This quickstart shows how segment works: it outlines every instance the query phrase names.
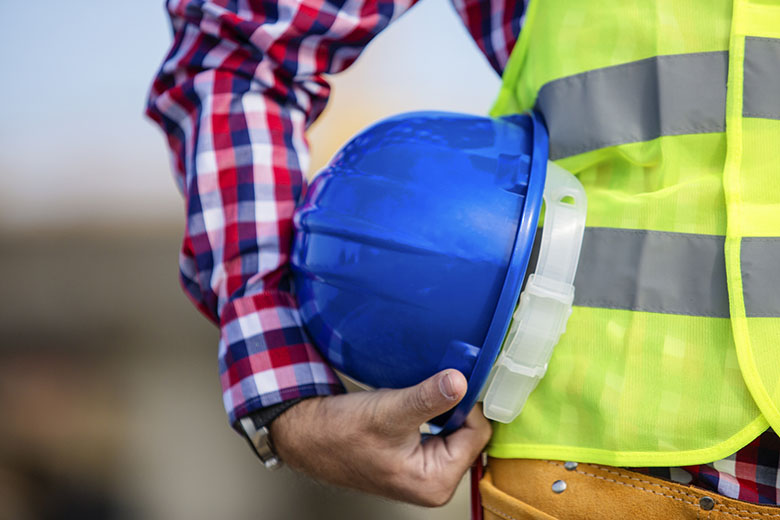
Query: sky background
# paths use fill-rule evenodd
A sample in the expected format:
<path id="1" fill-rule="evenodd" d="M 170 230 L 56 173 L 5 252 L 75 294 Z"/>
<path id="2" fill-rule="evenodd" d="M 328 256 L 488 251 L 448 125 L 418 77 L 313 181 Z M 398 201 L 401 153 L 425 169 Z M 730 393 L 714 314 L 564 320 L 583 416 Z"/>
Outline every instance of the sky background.
<path id="1" fill-rule="evenodd" d="M 171 176 L 167 149 L 161 132 L 142 116 L 148 86 L 171 40 L 168 24 L 161 0 L 138 0 L 127 2 L 93 0 L 16 2 L 0 0 L 0 163 L 0 228 L 136 226 L 179 221 L 183 208 Z M 436 109 L 485 114 L 497 90 L 500 81 L 469 37 L 447 0 L 424 0 L 373 41 L 352 69 L 331 78 L 333 93 L 327 111 L 308 133 L 312 148 L 312 171 L 319 170 L 338 147 L 359 129 L 381 117 L 409 110 Z"/>

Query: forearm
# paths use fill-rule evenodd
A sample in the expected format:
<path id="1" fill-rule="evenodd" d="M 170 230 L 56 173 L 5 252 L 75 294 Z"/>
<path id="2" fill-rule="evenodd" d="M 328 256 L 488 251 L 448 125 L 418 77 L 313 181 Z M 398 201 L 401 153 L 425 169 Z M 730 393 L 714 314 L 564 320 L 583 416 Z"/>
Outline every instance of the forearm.
<path id="1" fill-rule="evenodd" d="M 152 87 L 147 113 L 167 132 L 175 169 L 187 206 L 187 226 L 180 261 L 182 284 L 199 309 L 221 327 L 219 362 L 224 402 L 231 422 L 256 410 L 293 398 L 338 393 L 342 389 L 334 375 L 306 339 L 290 287 L 288 265 L 292 235 L 292 217 L 295 205 L 305 188 L 304 174 L 309 162 L 304 130 L 324 108 L 329 90 L 322 74 L 346 69 L 372 37 L 410 6 L 406 3 L 365 1 L 344 5 L 298 0 L 258 6 L 256 12 L 230 2 L 169 1 L 168 8 L 174 26 L 174 43 Z"/>
<path id="2" fill-rule="evenodd" d="M 290 288 L 288 266 L 294 206 L 305 188 L 304 173 L 309 156 L 303 132 L 317 105 L 324 105 L 326 93 L 316 89 L 312 92 L 276 78 L 287 75 L 257 47 L 239 43 L 248 23 L 254 23 L 259 32 L 264 22 L 243 20 L 209 2 L 188 7 L 185 3 L 168 5 L 176 28 L 172 52 L 163 65 L 153 87 L 148 112 L 166 131 L 187 210 L 185 234 L 180 259 L 181 283 L 198 308 L 220 327 L 219 369 L 225 407 L 231 424 L 253 411 L 288 399 L 310 395 L 328 395 L 342 391 L 340 383 L 305 337 Z M 218 36 L 223 32 L 234 33 L 232 38 Z"/>

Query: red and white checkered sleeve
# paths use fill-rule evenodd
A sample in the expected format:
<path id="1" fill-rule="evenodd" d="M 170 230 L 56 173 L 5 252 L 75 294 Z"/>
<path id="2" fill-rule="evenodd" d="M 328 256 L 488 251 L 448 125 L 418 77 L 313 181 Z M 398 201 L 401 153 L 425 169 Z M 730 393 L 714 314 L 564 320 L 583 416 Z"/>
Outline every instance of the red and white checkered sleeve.
<path id="1" fill-rule="evenodd" d="M 181 283 L 198 308 L 220 326 L 219 367 L 224 404 L 231 423 L 256 410 L 294 398 L 342 392 L 342 386 L 305 335 L 291 290 L 288 266 L 293 231 L 292 213 L 304 190 L 308 156 L 305 128 L 323 111 L 330 89 L 322 74 L 341 71 L 351 64 L 374 36 L 411 6 L 414 0 L 243 0 L 237 1 L 169 0 L 167 6 L 174 32 L 174 42 L 152 86 L 146 113 L 166 132 L 178 181 L 186 201 L 187 223 L 180 258 Z"/>

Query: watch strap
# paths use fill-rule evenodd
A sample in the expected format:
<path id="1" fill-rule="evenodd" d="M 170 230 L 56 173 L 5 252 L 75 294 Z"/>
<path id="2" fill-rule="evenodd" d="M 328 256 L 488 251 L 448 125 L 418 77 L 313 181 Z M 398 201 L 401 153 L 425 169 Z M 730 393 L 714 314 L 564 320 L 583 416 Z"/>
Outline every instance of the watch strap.
<path id="1" fill-rule="evenodd" d="M 274 420 L 284 412 L 296 404 L 305 399 L 303 398 L 295 398 L 254 411 L 249 416 L 252 420 L 256 428 L 260 428 L 264 426 L 269 427 Z"/>

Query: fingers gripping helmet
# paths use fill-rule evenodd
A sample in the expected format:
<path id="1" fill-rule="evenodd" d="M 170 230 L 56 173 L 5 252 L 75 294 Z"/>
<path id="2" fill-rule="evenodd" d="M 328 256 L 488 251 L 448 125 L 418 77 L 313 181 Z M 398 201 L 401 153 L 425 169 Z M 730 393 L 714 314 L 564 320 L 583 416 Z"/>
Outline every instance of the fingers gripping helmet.
<path id="1" fill-rule="evenodd" d="M 340 372 L 371 387 L 398 388 L 413 385 L 445 368 L 459 369 L 469 381 L 468 393 L 455 409 L 431 422 L 446 432 L 458 427 L 481 394 L 485 394 L 485 414 L 495 420 L 512 421 L 542 375 L 571 309 L 572 287 L 584 224 L 585 195 L 576 179 L 547 161 L 548 137 L 539 115 L 529 114 L 497 119 L 441 112 L 420 112 L 391 117 L 368 128 L 349 141 L 314 180 L 294 218 L 296 232 L 292 260 L 296 293 L 307 332 L 327 360 Z M 520 304 L 520 293 L 537 229 L 543 195 L 547 202 L 545 224 L 559 220 L 558 226 L 545 226 L 538 270 L 528 281 Z"/>

